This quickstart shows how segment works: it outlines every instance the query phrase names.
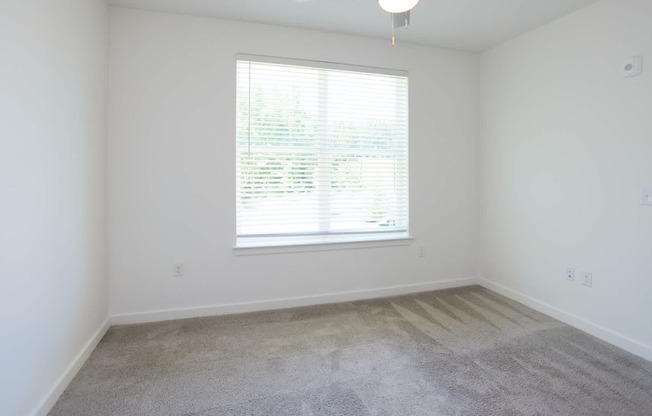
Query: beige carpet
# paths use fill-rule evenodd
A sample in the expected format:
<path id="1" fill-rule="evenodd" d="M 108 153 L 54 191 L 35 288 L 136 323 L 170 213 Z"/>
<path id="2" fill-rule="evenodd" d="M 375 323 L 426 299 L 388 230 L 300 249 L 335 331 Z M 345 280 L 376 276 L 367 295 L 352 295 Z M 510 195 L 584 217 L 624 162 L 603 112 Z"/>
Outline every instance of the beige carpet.
<path id="1" fill-rule="evenodd" d="M 652 415 L 652 364 L 488 290 L 476 286 L 407 296 L 247 314 L 112 327 L 51 411 L 49 415 L 182 415 L 205 416 L 228 415 L 625 415 Z"/>

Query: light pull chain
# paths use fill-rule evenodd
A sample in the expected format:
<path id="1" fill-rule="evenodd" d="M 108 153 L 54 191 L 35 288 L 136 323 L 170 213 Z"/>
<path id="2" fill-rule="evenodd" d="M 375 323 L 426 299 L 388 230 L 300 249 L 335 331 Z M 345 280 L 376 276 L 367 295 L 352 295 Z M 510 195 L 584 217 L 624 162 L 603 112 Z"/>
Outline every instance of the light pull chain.
<path id="1" fill-rule="evenodd" d="M 392 41 L 391 39 L 392 46 L 395 46 L 394 28 L 394 13 L 390 13 L 391 22 L 392 32 Z"/>

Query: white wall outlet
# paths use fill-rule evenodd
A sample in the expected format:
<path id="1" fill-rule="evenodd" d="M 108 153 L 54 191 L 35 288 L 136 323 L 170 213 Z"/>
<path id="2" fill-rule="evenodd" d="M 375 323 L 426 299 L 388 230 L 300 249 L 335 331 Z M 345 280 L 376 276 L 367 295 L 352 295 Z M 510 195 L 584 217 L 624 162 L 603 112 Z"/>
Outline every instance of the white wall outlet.
<path id="1" fill-rule="evenodd" d="M 652 189 L 646 189 L 642 191 L 641 200 L 641 205 L 645 205 L 652 206 Z"/>
<path id="2" fill-rule="evenodd" d="M 183 277 L 184 275 L 184 263 L 174 263 L 173 266 L 173 276 L 176 277 Z"/>
<path id="3" fill-rule="evenodd" d="M 571 267 L 567 267 L 566 270 L 566 280 L 570 281 L 574 281 L 575 279 L 575 269 Z"/>
<path id="4" fill-rule="evenodd" d="M 419 247 L 419 252 L 418 256 L 421 257 L 425 257 L 425 248 L 423 247 Z"/>
<path id="5" fill-rule="evenodd" d="M 583 285 L 590 288 L 592 287 L 592 273 L 588 272 L 583 272 L 582 277 L 582 285 Z"/>

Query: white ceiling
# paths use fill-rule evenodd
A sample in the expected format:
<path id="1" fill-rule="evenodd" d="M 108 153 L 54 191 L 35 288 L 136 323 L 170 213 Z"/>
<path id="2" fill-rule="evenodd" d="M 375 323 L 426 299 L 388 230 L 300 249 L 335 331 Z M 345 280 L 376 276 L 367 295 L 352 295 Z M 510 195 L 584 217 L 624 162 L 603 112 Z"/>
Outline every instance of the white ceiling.
<path id="1" fill-rule="evenodd" d="M 485 50 L 592 3 L 597 0 L 421 0 L 411 13 L 411 23 L 409 29 L 397 29 L 396 35 L 397 43 L 409 42 L 469 51 Z M 111 5 L 222 18 L 279 25 L 388 39 L 391 37 L 390 16 L 378 6 L 377 0 L 108 0 Z"/>

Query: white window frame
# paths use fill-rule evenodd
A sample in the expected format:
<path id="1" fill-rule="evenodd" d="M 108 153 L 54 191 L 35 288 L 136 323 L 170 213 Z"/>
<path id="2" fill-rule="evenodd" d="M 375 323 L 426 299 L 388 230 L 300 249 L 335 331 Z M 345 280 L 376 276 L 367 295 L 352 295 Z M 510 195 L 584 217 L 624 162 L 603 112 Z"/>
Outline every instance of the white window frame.
<path id="1" fill-rule="evenodd" d="M 345 233 L 325 240 L 321 238 L 329 233 L 317 233 L 317 239 L 310 238 L 313 234 L 304 236 L 298 235 L 269 234 L 258 238 L 246 236 L 245 239 L 236 237 L 236 243 L 233 248 L 236 255 L 264 254 L 288 252 L 297 252 L 394 246 L 409 245 L 412 239 L 409 234 L 409 173 L 406 173 L 407 177 L 407 184 L 404 190 L 406 210 L 405 229 L 400 231 L 384 232 Z M 369 67 L 319 61 L 312 61 L 284 58 L 242 54 L 236 54 L 236 61 L 246 61 L 328 69 L 351 71 L 373 74 L 379 74 L 408 77 L 407 71 Z M 240 163 L 238 146 L 236 143 L 236 163 Z M 409 143 L 409 132 L 406 138 L 406 154 Z M 301 151 L 300 147 L 292 147 L 293 152 Z M 305 151 L 313 153 L 314 149 L 306 148 Z M 409 122 L 406 130 L 409 130 Z M 326 163 L 320 159 L 320 163 Z M 235 182 L 237 187 L 239 182 Z M 405 168 L 409 172 L 409 168 Z"/>

